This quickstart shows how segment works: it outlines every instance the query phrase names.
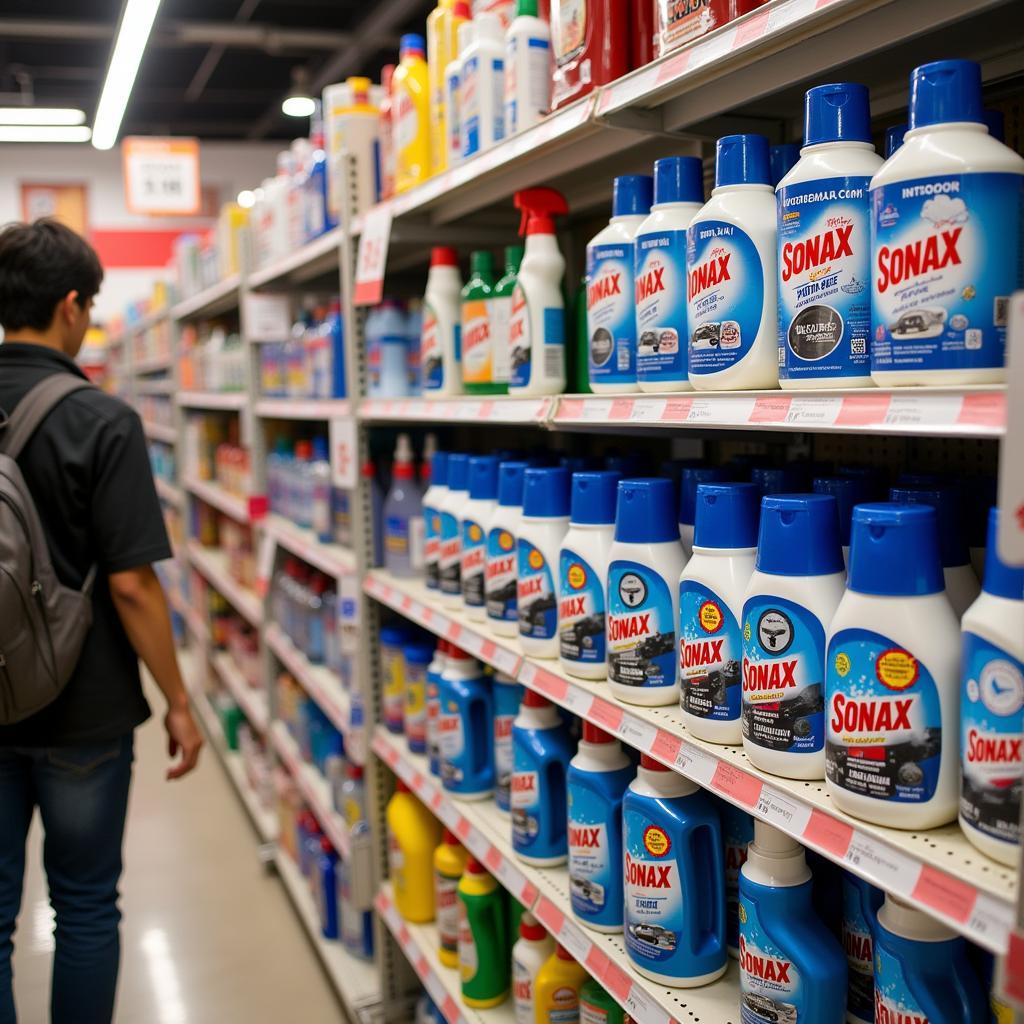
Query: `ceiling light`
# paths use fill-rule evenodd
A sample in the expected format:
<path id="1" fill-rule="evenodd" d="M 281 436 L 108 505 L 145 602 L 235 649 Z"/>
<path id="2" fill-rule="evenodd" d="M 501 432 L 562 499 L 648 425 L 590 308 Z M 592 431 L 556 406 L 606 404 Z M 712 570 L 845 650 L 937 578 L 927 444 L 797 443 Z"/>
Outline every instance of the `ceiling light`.
<path id="1" fill-rule="evenodd" d="M 158 8 L 162 0 L 126 0 L 94 122 L 92 142 L 95 148 L 103 150 L 112 148 L 117 139 L 123 117 Z"/>
<path id="2" fill-rule="evenodd" d="M 255 193 L 251 190 L 242 190 L 237 197 L 237 204 L 243 208 L 250 208 L 254 206 L 256 201 Z"/>
<path id="3" fill-rule="evenodd" d="M 89 142 L 92 130 L 87 126 L 33 125 L 0 125 L 0 142 L 24 142 L 28 143 L 39 142 L 76 143 Z"/>
<path id="4" fill-rule="evenodd" d="M 311 116 L 316 111 L 316 102 L 310 95 L 309 78 L 306 69 L 302 67 L 295 67 L 292 72 L 292 86 L 282 104 L 282 111 L 285 115 L 298 118 Z"/>
<path id="5" fill-rule="evenodd" d="M 85 115 L 84 111 L 72 108 L 26 107 L 0 107 L 0 125 L 35 125 L 68 126 L 81 125 L 85 123 Z"/>

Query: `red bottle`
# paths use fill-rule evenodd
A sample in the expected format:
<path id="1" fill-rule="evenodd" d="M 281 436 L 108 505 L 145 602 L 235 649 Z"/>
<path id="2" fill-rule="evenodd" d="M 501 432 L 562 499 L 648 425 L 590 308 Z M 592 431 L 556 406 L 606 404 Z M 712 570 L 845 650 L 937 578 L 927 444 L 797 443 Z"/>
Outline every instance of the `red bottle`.
<path id="1" fill-rule="evenodd" d="M 550 16 L 554 64 L 552 109 L 558 109 L 625 74 L 630 69 L 631 49 L 631 34 L 637 28 L 630 14 L 630 0 L 551 0 Z"/>
<path id="2" fill-rule="evenodd" d="M 768 0 L 657 0 L 657 23 L 655 37 L 655 55 L 660 56 L 684 44 L 700 37 L 762 6 Z"/>
<path id="3" fill-rule="evenodd" d="M 631 69 L 642 67 L 651 62 L 655 55 L 655 25 L 657 18 L 657 7 L 660 0 L 635 0 L 635 22 L 631 35 Z"/>

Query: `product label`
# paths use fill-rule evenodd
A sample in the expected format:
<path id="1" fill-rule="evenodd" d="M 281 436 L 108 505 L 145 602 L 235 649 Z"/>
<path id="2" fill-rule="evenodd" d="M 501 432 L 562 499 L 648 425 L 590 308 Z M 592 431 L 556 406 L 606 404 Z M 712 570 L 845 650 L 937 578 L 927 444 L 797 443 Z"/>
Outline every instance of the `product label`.
<path id="1" fill-rule="evenodd" d="M 630 243 L 587 246 L 587 308 L 589 367 L 590 381 L 602 383 L 629 383 L 635 381 L 636 314 L 633 302 L 633 247 Z"/>
<path id="2" fill-rule="evenodd" d="M 459 910 L 460 902 L 457 895 L 460 877 L 447 875 L 440 871 L 435 871 L 435 888 L 436 922 L 440 949 L 457 955 L 459 947 Z"/>
<path id="3" fill-rule="evenodd" d="M 444 386 L 443 365 L 443 356 L 440 325 L 435 311 L 428 302 L 424 301 L 420 343 L 421 372 L 422 386 L 424 390 L 438 390 Z"/>
<path id="4" fill-rule="evenodd" d="M 720 19 L 724 9 L 726 21 L 748 10 L 742 3 L 734 9 L 739 13 L 732 14 L 734 7 L 722 4 L 717 0 L 657 0 L 658 31 L 660 36 L 660 53 L 663 54 L 669 50 L 709 32 L 721 23 Z"/>
<path id="5" fill-rule="evenodd" d="M 393 879 L 396 890 L 404 888 L 404 853 L 397 837 L 389 828 L 387 834 L 389 875 Z"/>
<path id="6" fill-rule="evenodd" d="M 905 975 L 902 962 L 883 945 L 876 945 L 874 951 L 874 1024 L 929 1024 L 929 1017 L 913 993 Z"/>
<path id="7" fill-rule="evenodd" d="M 661 973 L 672 973 L 658 966 L 675 957 L 685 928 L 683 897 L 676 852 L 671 837 L 660 826 L 634 807 L 627 805 L 623 817 L 624 839 L 624 933 L 627 948 L 633 960 Z"/>
<path id="8" fill-rule="evenodd" d="M 777 193 L 779 276 L 779 375 L 782 380 L 866 376 L 870 373 L 869 343 L 871 318 L 870 277 L 870 209 L 868 176 L 845 176 L 805 182 L 783 188 Z"/>
<path id="9" fill-rule="evenodd" d="M 588 664 L 604 664 L 606 655 L 604 582 L 585 560 L 569 549 L 560 551 L 560 578 L 558 620 L 560 655 L 566 660 Z"/>
<path id="10" fill-rule="evenodd" d="M 681 691 L 680 700 L 682 709 L 695 716 L 716 721 L 736 721 L 740 718 L 741 698 L 742 639 L 740 628 L 727 604 L 709 588 L 692 580 L 682 580 L 679 585 L 680 615 L 679 659 Z"/>
<path id="11" fill-rule="evenodd" d="M 579 1009 L 579 1024 L 609 1024 L 610 1019 L 608 1012 L 604 1007 L 596 1005 L 588 1001 L 585 996 L 581 995 Z"/>
<path id="12" fill-rule="evenodd" d="M 459 519 L 451 512 L 443 511 L 440 514 L 440 537 L 438 559 L 439 587 L 444 594 L 459 594 L 461 590 L 461 533 Z"/>
<path id="13" fill-rule="evenodd" d="M 485 574 L 485 595 L 487 614 L 489 618 L 505 621 L 518 621 L 517 598 L 517 557 L 515 537 L 506 529 L 494 528 L 488 532 Z"/>
<path id="14" fill-rule="evenodd" d="M 387 551 L 399 558 L 408 558 L 410 553 L 410 542 L 409 519 L 405 517 L 392 515 L 385 518 L 385 531 L 384 544 Z"/>
<path id="15" fill-rule="evenodd" d="M 676 684 L 676 651 L 674 611 L 671 593 L 665 580 L 648 566 L 626 560 L 615 560 L 609 567 L 607 639 L 609 680 L 624 685 L 639 687 L 670 687 Z"/>
<path id="16" fill-rule="evenodd" d="M 439 565 L 441 530 L 441 515 L 439 510 L 432 506 L 423 505 L 424 535 L 424 557 L 425 580 L 426 586 L 431 589 L 439 589 Z"/>
<path id="17" fill-rule="evenodd" d="M 401 150 L 413 145 L 416 141 L 420 126 L 415 103 L 407 88 L 399 88 L 394 110 L 394 118 L 395 146 L 399 150 L 398 159 L 402 160 Z"/>
<path id="18" fill-rule="evenodd" d="M 438 683 L 435 675 L 428 672 L 426 688 L 426 728 L 427 752 L 432 772 L 439 774 L 440 754 L 438 724 L 440 709 Z"/>
<path id="19" fill-rule="evenodd" d="M 509 331 L 511 312 L 511 294 L 493 298 L 490 303 L 491 345 L 491 380 L 496 383 L 507 383 L 510 376 L 510 360 Z"/>
<path id="20" fill-rule="evenodd" d="M 481 148 L 480 75 L 480 57 L 476 55 L 463 61 L 460 88 L 460 111 L 462 135 L 461 140 L 462 155 L 467 158 L 479 152 Z"/>
<path id="21" fill-rule="evenodd" d="M 635 241 L 635 327 L 637 342 L 636 374 L 638 380 L 648 382 L 685 380 L 687 376 L 687 303 L 686 248 L 687 234 L 685 230 L 667 230 L 641 235 Z"/>
<path id="22" fill-rule="evenodd" d="M 382 708 L 385 725 L 392 732 L 402 732 L 405 697 L 405 664 L 401 649 L 389 646 L 381 645 L 382 694 Z"/>
<path id="23" fill-rule="evenodd" d="M 445 95 L 446 144 L 449 161 L 449 165 L 453 165 L 461 156 L 461 142 L 460 91 L 461 87 L 460 76 L 458 72 L 445 75 L 444 91 Z"/>
<path id="24" fill-rule="evenodd" d="M 741 893 L 739 907 L 740 933 L 739 937 L 740 999 L 740 1024 L 818 1024 L 806 1016 L 804 1008 L 803 982 L 796 966 L 772 940 L 764 930 L 758 916 L 756 904 Z"/>
<path id="25" fill-rule="evenodd" d="M 538 842 L 540 831 L 540 815 L 542 811 L 540 791 L 540 775 L 514 745 L 513 755 L 514 765 L 510 783 L 510 798 L 513 844 L 515 851 L 530 851 L 534 844 Z"/>
<path id="26" fill-rule="evenodd" d="M 691 225 L 687 233 L 687 283 L 689 343 L 688 370 L 690 375 L 717 373 L 739 363 L 752 348 L 762 324 L 764 297 L 763 265 L 755 243 L 741 228 L 728 222 L 712 220 Z"/>
<path id="27" fill-rule="evenodd" d="M 518 959 L 513 958 L 512 965 L 512 990 L 514 1006 L 514 1016 L 515 1024 L 535 1024 L 533 992 L 533 978 L 529 968 Z"/>
<path id="28" fill-rule="evenodd" d="M 832 783 L 858 795 L 897 802 L 918 803 L 931 799 L 936 789 L 942 749 L 942 719 L 937 687 L 927 667 L 913 654 L 882 635 L 864 629 L 840 630 L 830 641 L 827 660 L 827 688 L 829 695 L 826 753 L 826 776 Z"/>
<path id="29" fill-rule="evenodd" d="M 463 379 L 465 383 L 490 383 L 492 379 L 492 348 L 493 344 L 489 303 L 483 299 L 473 299 L 462 302 L 462 328 L 461 332 L 463 352 Z"/>
<path id="30" fill-rule="evenodd" d="M 426 676 L 425 665 L 406 665 L 406 680 L 404 714 L 404 731 L 410 749 L 423 751 L 426 744 Z"/>
<path id="31" fill-rule="evenodd" d="M 584 0 L 556 0 L 551 6 L 551 28 L 556 64 L 560 67 L 580 54 L 584 47 L 587 35 L 588 5 Z"/>
<path id="32" fill-rule="evenodd" d="M 797 753 L 813 753 L 821 750 L 824 743 L 824 722 L 825 632 L 821 622 L 810 610 L 783 598 L 759 595 L 748 600 L 743 608 L 742 733 L 745 739 L 767 749 Z"/>
<path id="33" fill-rule="evenodd" d="M 616 924 L 619 912 L 615 904 L 621 901 L 620 888 L 621 852 L 617 849 L 618 841 L 613 846 L 606 821 L 609 804 L 592 790 L 574 781 L 571 773 L 568 788 L 568 864 L 571 901 L 574 912 L 583 918 L 598 920 L 603 924 Z"/>
<path id="34" fill-rule="evenodd" d="M 548 1002 L 544 1012 L 545 1024 L 579 1024 L 579 998 L 578 989 L 571 985 L 563 985 L 552 990 L 548 995 Z"/>
<path id="35" fill-rule="evenodd" d="M 496 713 L 494 719 L 494 759 L 495 781 L 495 800 L 499 808 L 507 811 L 510 806 L 510 797 L 511 779 L 513 767 L 512 730 L 515 714 L 504 714 Z"/>
<path id="36" fill-rule="evenodd" d="M 1019 842 L 1019 825 L 1021 780 L 1024 770 L 1024 664 L 1002 649 L 971 632 L 965 632 L 963 636 L 961 702 L 961 786 L 959 810 L 962 820 L 989 837 L 1011 843 Z"/>
<path id="37" fill-rule="evenodd" d="M 542 552 L 529 542 L 521 538 L 518 541 L 518 570 L 517 593 L 519 632 L 521 636 L 544 640 L 554 638 L 557 630 L 557 603 L 553 573 Z"/>
<path id="38" fill-rule="evenodd" d="M 845 874 L 842 881 L 843 891 L 842 940 L 848 967 L 847 1009 L 850 1014 L 864 1021 L 873 1021 L 874 1007 L 873 952 L 872 923 L 865 918 L 859 889 Z"/>
<path id="39" fill-rule="evenodd" d="M 483 607 L 485 603 L 484 585 L 485 581 L 486 555 L 485 531 L 479 523 L 467 518 L 462 523 L 461 585 L 464 601 L 467 606 Z"/>
<path id="40" fill-rule="evenodd" d="M 525 387 L 531 382 L 532 342 L 528 301 L 525 293 L 517 282 L 512 293 L 509 317 L 508 340 L 510 371 L 510 387 Z"/>
<path id="41" fill-rule="evenodd" d="M 1024 176 L 1016 174 L 983 173 L 924 177 L 882 186 L 871 191 L 873 239 L 872 272 L 872 370 L 983 369 L 1004 366 L 1007 311 L 1010 293 L 1024 285 L 1024 259 L 1020 243 L 1024 221 Z"/>

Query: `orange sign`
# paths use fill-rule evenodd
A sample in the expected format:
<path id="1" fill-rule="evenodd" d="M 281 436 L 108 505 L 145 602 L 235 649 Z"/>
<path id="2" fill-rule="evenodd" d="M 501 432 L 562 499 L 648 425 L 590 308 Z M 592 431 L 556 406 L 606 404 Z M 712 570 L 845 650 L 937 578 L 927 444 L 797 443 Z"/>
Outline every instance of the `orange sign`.
<path id="1" fill-rule="evenodd" d="M 126 137 L 122 143 L 122 155 L 126 205 L 129 211 L 136 214 L 159 216 L 194 216 L 201 211 L 201 197 L 199 158 L 199 140 L 192 138 L 172 138 Z"/>
<path id="2" fill-rule="evenodd" d="M 88 230 L 87 205 L 87 193 L 86 186 L 81 184 L 56 184 L 28 183 L 22 182 L 21 187 L 22 219 L 28 223 L 44 217 L 52 217 L 84 236 Z"/>

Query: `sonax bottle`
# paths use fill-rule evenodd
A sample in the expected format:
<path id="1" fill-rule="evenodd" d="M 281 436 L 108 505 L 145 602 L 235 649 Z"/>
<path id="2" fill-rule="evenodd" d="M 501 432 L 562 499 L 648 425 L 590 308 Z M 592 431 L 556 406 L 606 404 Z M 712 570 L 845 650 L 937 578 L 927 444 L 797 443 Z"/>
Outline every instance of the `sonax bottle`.
<path id="1" fill-rule="evenodd" d="M 447 472 L 448 452 L 436 451 L 431 458 L 429 485 L 423 496 L 422 508 L 424 523 L 425 538 L 424 547 L 425 581 L 427 588 L 435 590 L 439 589 L 439 564 L 441 533 L 441 506 L 447 496 Z"/>
<path id="2" fill-rule="evenodd" d="M 518 635 L 517 590 L 517 536 L 520 526 L 523 489 L 523 476 L 528 464 L 520 461 L 506 461 L 499 464 L 497 503 L 487 525 L 487 551 L 485 575 L 485 596 L 487 619 L 490 628 L 498 635 L 511 637 Z"/>
<path id="3" fill-rule="evenodd" d="M 461 584 L 464 604 L 469 618 L 482 621 L 486 618 L 485 587 L 488 526 L 496 504 L 498 481 L 498 456 L 491 455 L 469 458 L 469 500 L 464 506 L 461 522 Z"/>
<path id="4" fill-rule="evenodd" d="M 874 1024 L 874 990 L 873 973 L 874 965 L 873 940 L 878 910 L 884 899 L 883 892 L 866 881 L 848 872 L 843 872 L 842 881 L 843 908 L 842 923 L 842 940 L 848 968 L 846 1024 Z"/>
<path id="5" fill-rule="evenodd" d="M 476 800 L 488 798 L 494 790 L 493 721 L 494 706 L 490 679 L 484 673 L 481 665 L 466 652 L 452 645 L 449 649 L 446 666 L 442 672 L 438 690 L 439 712 L 437 727 L 440 755 L 442 783 L 446 791 L 463 800 Z"/>
<path id="6" fill-rule="evenodd" d="M 448 606 L 458 606 L 462 604 L 461 581 L 461 518 L 468 500 L 468 454 L 450 453 L 448 459 L 448 492 L 440 509 L 440 539 L 438 563 L 439 571 L 439 590 L 442 603 Z"/>
<path id="7" fill-rule="evenodd" d="M 695 524 L 697 488 L 700 484 L 727 480 L 731 475 L 727 467 L 694 465 L 682 467 L 679 484 L 678 529 L 685 556 L 688 560 L 692 553 Z"/>

